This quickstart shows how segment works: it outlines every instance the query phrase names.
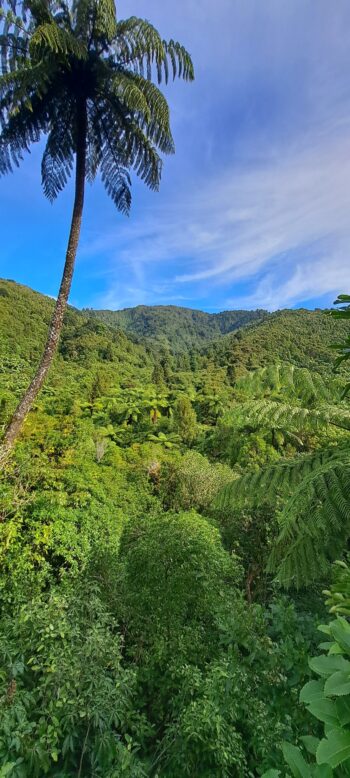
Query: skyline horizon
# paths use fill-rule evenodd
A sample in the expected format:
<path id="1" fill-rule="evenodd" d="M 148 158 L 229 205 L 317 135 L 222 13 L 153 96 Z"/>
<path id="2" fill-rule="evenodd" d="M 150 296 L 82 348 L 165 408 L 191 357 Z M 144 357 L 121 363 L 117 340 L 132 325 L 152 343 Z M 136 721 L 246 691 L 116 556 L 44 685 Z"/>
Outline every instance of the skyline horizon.
<path id="1" fill-rule="evenodd" d="M 138 308 L 146 308 L 150 309 L 159 308 L 171 308 L 202 313 L 210 315 L 218 315 L 223 313 L 240 311 L 244 312 L 263 311 L 261 312 L 272 314 L 284 311 L 308 311 L 312 312 L 319 311 L 328 311 L 334 309 L 335 299 L 332 304 L 324 306 L 315 305 L 314 307 L 310 306 L 297 304 L 292 306 L 287 306 L 271 309 L 262 307 L 250 308 L 241 308 L 235 307 L 219 309 L 209 309 L 182 305 L 178 305 L 174 303 L 161 303 L 157 304 L 145 303 L 137 303 L 132 306 L 126 306 L 122 308 L 98 308 L 93 306 L 75 305 L 69 302 L 67 306 L 81 312 L 88 311 L 94 311 L 119 312 L 127 310 L 134 310 Z M 11 278 L 0 277 L 0 282 L 11 283 L 29 290 L 39 295 L 54 300 L 58 299 L 54 295 L 48 294 L 27 284 Z"/>

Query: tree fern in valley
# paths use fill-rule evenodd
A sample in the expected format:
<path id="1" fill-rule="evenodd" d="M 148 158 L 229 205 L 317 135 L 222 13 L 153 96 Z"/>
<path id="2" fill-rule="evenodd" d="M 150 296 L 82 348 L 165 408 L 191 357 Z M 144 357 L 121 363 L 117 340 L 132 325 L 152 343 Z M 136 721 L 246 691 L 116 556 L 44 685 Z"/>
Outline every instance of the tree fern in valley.
<path id="1" fill-rule="evenodd" d="M 279 511 L 280 532 L 271 552 L 268 567 L 283 585 L 303 586 L 325 574 L 329 567 L 329 562 L 340 555 L 350 536 L 349 488 L 350 478 L 350 447 L 349 443 L 350 411 L 346 404 L 334 405 L 334 381 L 324 382 L 320 376 L 289 366 L 278 366 L 274 368 L 266 368 L 244 378 L 237 387 L 245 398 L 238 411 L 246 426 L 267 427 L 292 435 L 296 440 L 307 430 L 321 436 L 316 450 L 279 459 L 276 463 L 254 470 L 249 470 L 224 487 L 216 499 L 215 508 L 226 511 L 248 505 L 257 507 L 263 503 L 268 504 Z"/>
<path id="2" fill-rule="evenodd" d="M 2 30 L 0 37 L 1 70 L 0 81 L 0 174 L 4 175 L 20 164 L 24 150 L 28 151 L 31 144 L 46 135 L 46 145 L 42 160 L 42 182 L 45 195 L 52 201 L 65 186 L 75 166 L 75 197 L 64 271 L 43 357 L 30 386 L 19 404 L 7 429 L 0 454 L 0 462 L 5 460 L 44 381 L 58 344 L 65 310 L 70 290 L 83 212 L 85 181 L 92 182 L 99 171 L 107 193 L 121 212 L 128 214 L 131 204 L 130 171 L 134 171 L 153 190 L 159 189 L 162 163 L 159 154 L 173 154 L 174 146 L 169 121 L 169 110 L 165 98 L 152 79 L 168 81 L 169 75 L 193 80 L 193 68 L 190 56 L 178 42 L 163 41 L 154 27 L 146 21 L 133 17 L 125 21 L 117 21 L 114 0 L 67 0 L 57 3 L 46 0 L 29 0 L 18 5 L 22 12 L 17 16 L 16 2 L 1 8 Z"/>
<path id="3" fill-rule="evenodd" d="M 339 306 L 338 310 L 333 310 L 332 313 L 333 318 L 337 320 L 341 319 L 346 320 L 350 320 L 350 295 L 341 294 L 334 303 Z M 343 363 L 350 359 L 350 335 L 348 335 L 343 343 L 333 344 L 333 348 L 338 351 L 338 356 L 335 365 L 336 369 Z M 350 383 L 348 383 L 344 390 L 344 396 L 346 396 L 350 390 Z"/>

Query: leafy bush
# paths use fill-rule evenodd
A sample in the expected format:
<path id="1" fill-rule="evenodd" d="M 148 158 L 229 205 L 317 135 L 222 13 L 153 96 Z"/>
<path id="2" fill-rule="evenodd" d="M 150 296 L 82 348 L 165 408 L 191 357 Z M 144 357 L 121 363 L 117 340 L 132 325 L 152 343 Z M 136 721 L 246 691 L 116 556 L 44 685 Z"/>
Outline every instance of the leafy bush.
<path id="1" fill-rule="evenodd" d="M 212 641 L 216 639 L 214 626 L 217 612 L 224 597 L 238 583 L 241 571 L 238 562 L 223 549 L 218 530 L 193 511 L 188 513 L 155 515 L 130 521 L 123 532 L 120 550 L 120 615 L 125 626 L 128 647 L 139 655 L 145 652 L 156 662 L 168 660 L 170 655 L 192 659 L 207 655 Z"/>
<path id="2" fill-rule="evenodd" d="M 208 509 L 212 501 L 221 488 L 232 480 L 232 471 L 228 466 L 210 463 L 207 458 L 198 452 L 192 451 L 186 453 L 183 457 L 173 460 L 164 471 L 160 486 L 160 494 L 166 507 L 175 510 L 187 510 L 191 509 L 202 510 Z"/>
<path id="3" fill-rule="evenodd" d="M 12 763 L 11 778 L 38 778 L 45 774 L 67 778 L 84 775 L 99 776 L 140 776 L 145 775 L 136 757 L 137 742 L 145 727 L 143 717 L 133 710 L 135 679 L 133 671 L 122 669 L 120 661 L 120 640 L 116 625 L 103 604 L 95 587 L 86 588 L 78 582 L 51 589 L 50 594 L 36 598 L 2 620 L 0 643 L 1 688 L 0 725 L 0 759 L 2 764 Z"/>
<path id="4" fill-rule="evenodd" d="M 310 667 L 314 674 L 318 676 L 317 680 L 310 680 L 300 691 L 300 702 L 306 705 L 308 712 L 324 725 L 324 733 L 322 739 L 306 736 L 301 738 L 305 750 L 316 757 L 314 762 L 306 761 L 300 748 L 288 743 L 283 745 L 283 752 L 291 774 L 296 778 L 339 778 L 350 775 L 350 623 L 340 613 L 345 612 L 348 616 L 348 605 L 350 594 L 350 568 L 342 562 L 342 573 L 328 594 L 328 602 L 331 606 L 331 612 L 336 613 L 336 618 L 326 625 L 320 625 L 319 630 L 327 636 L 328 640 L 320 645 L 323 653 L 309 660 Z M 268 771 L 262 778 L 276 778 L 282 774 L 278 771 Z"/>

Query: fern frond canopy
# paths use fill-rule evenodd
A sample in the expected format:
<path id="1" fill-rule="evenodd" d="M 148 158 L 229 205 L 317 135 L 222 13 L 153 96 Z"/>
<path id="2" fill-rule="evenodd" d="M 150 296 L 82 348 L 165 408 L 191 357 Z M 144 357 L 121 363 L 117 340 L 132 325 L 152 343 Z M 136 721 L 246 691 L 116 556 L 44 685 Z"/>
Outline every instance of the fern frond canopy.
<path id="1" fill-rule="evenodd" d="M 331 561 L 335 559 L 350 536 L 350 446 L 344 445 L 298 457 L 293 460 L 282 461 L 272 466 L 249 473 L 227 485 L 216 498 L 215 508 L 227 511 L 243 505 L 258 506 L 265 502 L 275 507 L 280 505 L 280 522 L 281 530 L 270 557 L 269 571 L 276 574 L 277 579 L 285 588 L 292 585 L 299 588 L 322 576 Z"/>
<path id="2" fill-rule="evenodd" d="M 300 454 L 292 458 L 282 458 L 274 464 L 250 471 L 241 476 L 237 473 L 235 479 L 224 487 L 215 500 L 214 509 L 228 513 L 242 507 L 258 507 L 265 503 L 279 514 L 280 532 L 270 556 L 269 569 L 283 586 L 301 587 L 322 576 L 350 538 L 350 442 L 347 434 L 350 428 L 350 412 L 344 404 L 338 406 L 329 403 L 327 389 L 319 376 L 314 376 L 291 366 L 273 366 L 246 376 L 238 382 L 236 388 L 240 392 L 241 402 L 232 414 L 236 416 L 236 425 L 243 430 L 248 427 L 287 430 L 295 434 L 308 430 L 320 433 L 327 439 L 327 431 L 332 431 L 328 445 L 308 454 Z M 318 404 L 312 400 L 312 394 L 316 387 L 320 393 Z M 237 415 L 241 421 L 237 425 Z"/>
<path id="3" fill-rule="evenodd" d="M 246 403 L 241 413 L 243 423 L 259 427 L 269 427 L 275 429 L 287 429 L 294 432 L 298 432 L 307 428 L 316 431 L 331 425 L 335 427 L 350 430 L 350 411 L 343 409 L 338 406 L 326 405 L 316 409 L 311 409 L 270 400 L 263 401 L 259 400 Z"/>
<path id="4" fill-rule="evenodd" d="M 86 175 L 91 183 L 99 171 L 106 190 L 118 209 L 127 214 L 131 204 L 131 171 L 135 172 L 151 189 L 158 190 L 162 167 L 161 156 L 174 153 L 168 105 L 156 82 L 168 81 L 169 75 L 189 80 L 194 78 L 192 61 L 187 51 L 177 42 L 163 40 L 156 29 L 147 21 L 135 17 L 125 20 L 117 20 L 114 0 L 76 0 L 57 3 L 53 0 L 29 0 L 23 5 L 15 2 L 0 10 L 0 174 L 5 174 L 20 164 L 25 152 L 44 135 L 46 143 L 42 164 L 42 182 L 45 195 L 52 201 L 65 186 L 72 172 L 77 147 L 79 106 L 84 102 L 87 116 Z"/>

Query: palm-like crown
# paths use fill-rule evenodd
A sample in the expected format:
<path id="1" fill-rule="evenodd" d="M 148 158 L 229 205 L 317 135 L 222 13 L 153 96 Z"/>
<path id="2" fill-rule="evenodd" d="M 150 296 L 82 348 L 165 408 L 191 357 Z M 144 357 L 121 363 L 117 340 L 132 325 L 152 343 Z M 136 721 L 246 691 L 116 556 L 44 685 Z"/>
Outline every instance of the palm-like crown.
<path id="1" fill-rule="evenodd" d="M 159 153 L 170 154 L 175 150 L 170 127 L 168 105 L 162 93 L 152 80 L 153 74 L 158 82 L 167 82 L 170 74 L 189 80 L 193 79 L 193 68 L 190 56 L 178 42 L 162 40 L 155 28 L 149 22 L 133 17 L 124 21 L 117 21 L 114 0 L 59 0 L 30 0 L 23 4 L 18 17 L 15 0 L 10 7 L 0 8 L 2 27 L 0 38 L 1 65 L 0 86 L 0 174 L 5 174 L 20 163 L 24 152 L 42 136 L 46 135 L 46 146 L 42 161 L 42 181 L 45 194 L 51 201 L 63 189 L 72 171 L 79 135 L 79 111 L 83 103 L 86 117 L 86 176 L 92 182 L 99 170 L 106 190 L 119 210 L 128 214 L 131 202 L 131 186 L 130 171 L 134 170 L 151 189 L 158 189 L 162 165 Z"/>

